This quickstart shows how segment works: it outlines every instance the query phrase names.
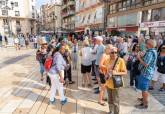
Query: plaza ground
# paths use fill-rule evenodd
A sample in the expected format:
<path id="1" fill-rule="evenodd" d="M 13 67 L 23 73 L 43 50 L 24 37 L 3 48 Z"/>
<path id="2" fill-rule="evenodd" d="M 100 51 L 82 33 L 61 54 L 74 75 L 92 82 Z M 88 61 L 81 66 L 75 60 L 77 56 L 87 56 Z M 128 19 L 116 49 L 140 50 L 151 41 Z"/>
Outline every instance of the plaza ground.
<path id="1" fill-rule="evenodd" d="M 35 54 L 36 50 L 30 49 L 23 49 L 16 52 L 14 48 L 10 47 L 11 48 L 6 48 L 0 49 L 0 114 L 106 114 L 108 111 L 108 103 L 105 107 L 101 106 L 97 103 L 98 95 L 94 94 L 93 88 L 82 88 L 81 85 L 82 85 L 81 81 L 82 77 L 80 71 L 80 66 L 77 71 L 72 70 L 73 80 L 77 83 L 73 85 L 65 85 L 65 94 L 68 98 L 68 102 L 65 106 L 60 105 L 60 101 L 58 96 L 55 105 L 48 105 L 49 97 L 50 93 L 48 89 L 45 89 L 45 83 L 40 81 L 39 67 L 38 63 L 35 59 Z M 120 101 L 121 114 L 165 114 L 165 93 L 161 93 L 156 90 L 152 91 L 149 100 L 149 108 L 146 110 L 139 110 L 134 107 L 138 102 L 136 100 L 140 93 L 135 91 L 134 89 L 128 86 L 128 77 L 125 77 L 125 87 L 121 89 L 120 94 L 121 103 Z"/>

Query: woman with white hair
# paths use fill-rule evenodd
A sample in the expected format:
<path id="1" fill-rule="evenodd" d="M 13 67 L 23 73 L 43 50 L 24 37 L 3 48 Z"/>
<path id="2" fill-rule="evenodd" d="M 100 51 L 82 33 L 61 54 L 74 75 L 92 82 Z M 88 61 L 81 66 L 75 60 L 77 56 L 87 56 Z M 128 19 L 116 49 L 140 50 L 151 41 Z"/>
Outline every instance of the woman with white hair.
<path id="1" fill-rule="evenodd" d="M 84 87 L 86 86 L 87 83 L 89 88 L 90 86 L 91 88 L 91 79 L 90 75 L 92 62 L 91 59 L 91 54 L 92 50 L 90 46 L 89 47 L 89 43 L 88 40 L 84 40 L 83 43 L 83 47 L 80 51 L 81 61 L 81 73 L 83 74 L 82 81 L 82 87 Z"/>

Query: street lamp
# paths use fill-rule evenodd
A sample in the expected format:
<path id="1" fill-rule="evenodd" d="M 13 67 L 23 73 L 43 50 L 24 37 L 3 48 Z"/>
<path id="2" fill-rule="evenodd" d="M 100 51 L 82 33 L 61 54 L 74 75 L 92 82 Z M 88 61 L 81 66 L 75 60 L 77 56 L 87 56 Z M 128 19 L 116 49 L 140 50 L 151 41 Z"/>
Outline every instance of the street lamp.
<path id="1" fill-rule="evenodd" d="M 56 35 L 56 25 L 57 15 L 56 17 L 55 12 L 53 12 L 52 15 L 53 20 L 54 24 L 54 35 Z"/>
<path id="2" fill-rule="evenodd" d="M 14 9 L 14 2 L 12 1 L 10 2 L 11 6 L 11 9 L 9 5 L 8 7 L 8 1 L 10 0 L 7 0 L 3 1 L 5 0 L 0 0 L 0 6 L 1 10 L 5 10 L 6 12 L 6 14 L 7 18 L 6 16 L 7 19 L 8 31 L 10 37 L 12 33 L 12 29 L 11 31 L 9 20 L 10 20 L 8 13 L 9 11 Z M 12 25 L 11 24 L 11 26 L 12 26 Z"/>
<path id="3" fill-rule="evenodd" d="M 108 11 L 108 5 L 110 4 L 107 4 L 113 0 L 98 0 L 102 3 L 104 3 L 104 18 L 103 16 L 104 21 L 103 28 L 105 36 L 106 34 L 107 23 Z"/>

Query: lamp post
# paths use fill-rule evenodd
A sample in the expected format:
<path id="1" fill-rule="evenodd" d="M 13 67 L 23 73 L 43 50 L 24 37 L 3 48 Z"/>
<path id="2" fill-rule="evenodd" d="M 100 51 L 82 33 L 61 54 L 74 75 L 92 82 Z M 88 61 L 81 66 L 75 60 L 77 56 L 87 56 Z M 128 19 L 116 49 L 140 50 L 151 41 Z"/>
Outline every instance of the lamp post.
<path id="1" fill-rule="evenodd" d="M 104 18 L 103 30 L 105 35 L 106 35 L 107 21 L 108 14 L 108 10 L 109 2 L 111 2 L 111 0 L 99 0 L 100 2 L 104 4 L 104 15 L 103 20 Z"/>
<path id="2" fill-rule="evenodd" d="M 56 17 L 55 12 L 52 13 L 52 17 L 54 24 L 54 35 L 56 35 L 56 25 L 57 15 Z"/>
<path id="3" fill-rule="evenodd" d="M 6 16 L 8 28 L 8 33 L 10 38 L 12 36 L 12 32 L 9 21 L 10 21 L 9 12 L 9 11 L 14 9 L 14 2 L 11 1 L 10 3 L 11 7 L 11 9 L 9 5 L 9 0 L 4 0 L 6 1 L 0 0 L 0 7 L 2 11 L 3 9 L 6 13 Z M 12 26 L 12 25 L 11 24 L 11 26 Z"/>

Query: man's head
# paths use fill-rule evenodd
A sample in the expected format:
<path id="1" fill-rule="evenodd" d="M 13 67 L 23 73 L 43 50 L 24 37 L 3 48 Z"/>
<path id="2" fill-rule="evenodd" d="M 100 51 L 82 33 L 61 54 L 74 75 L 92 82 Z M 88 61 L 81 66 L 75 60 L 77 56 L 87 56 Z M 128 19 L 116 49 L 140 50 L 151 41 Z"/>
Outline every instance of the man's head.
<path id="1" fill-rule="evenodd" d="M 147 49 L 154 48 L 155 48 L 157 44 L 155 40 L 153 39 L 148 39 L 146 42 L 146 47 Z"/>

